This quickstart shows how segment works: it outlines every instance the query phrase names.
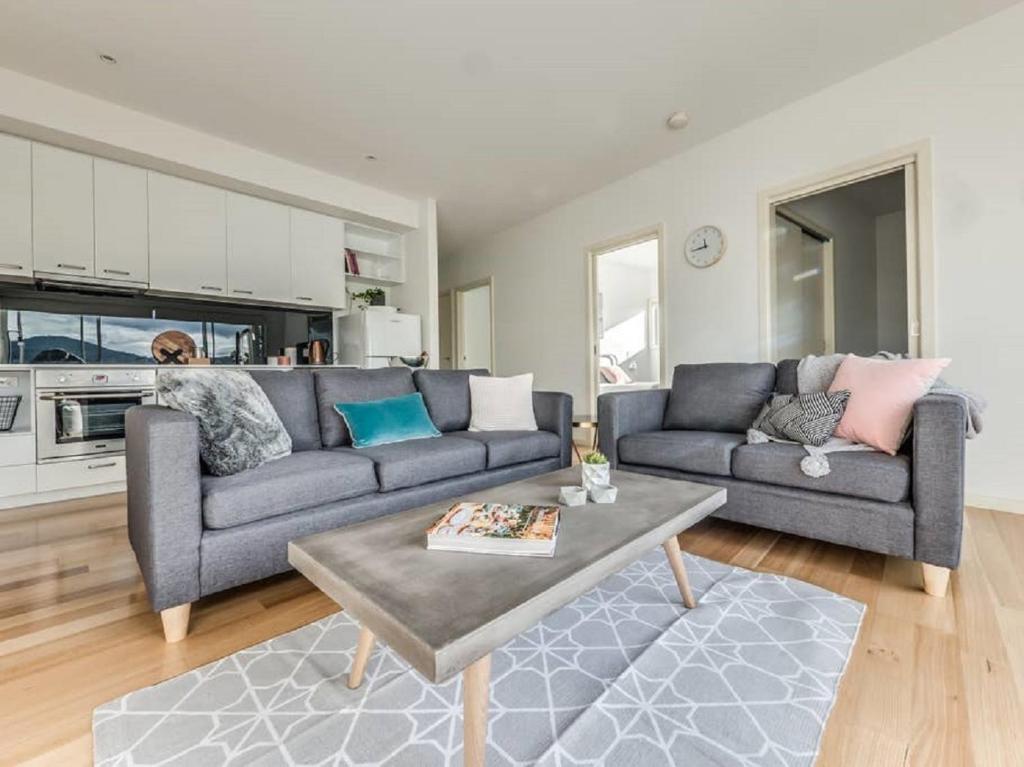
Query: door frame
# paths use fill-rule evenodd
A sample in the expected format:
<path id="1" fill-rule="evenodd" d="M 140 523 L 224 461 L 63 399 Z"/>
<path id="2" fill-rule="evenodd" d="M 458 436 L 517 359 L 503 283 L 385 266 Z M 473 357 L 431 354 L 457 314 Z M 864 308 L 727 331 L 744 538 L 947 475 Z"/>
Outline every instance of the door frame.
<path id="1" fill-rule="evenodd" d="M 452 289 L 453 299 L 454 331 L 455 369 L 466 369 L 461 366 L 464 351 L 463 336 L 463 325 L 462 294 L 470 290 L 484 286 L 489 287 L 490 299 L 489 303 L 490 317 L 490 361 L 489 370 L 492 375 L 496 374 L 495 319 L 495 283 L 494 276 L 492 275 L 475 281 L 458 286 Z"/>
<path id="2" fill-rule="evenodd" d="M 780 215 L 821 241 L 823 246 L 823 289 L 824 303 L 823 310 L 825 354 L 835 354 L 835 297 L 834 274 L 834 236 L 832 232 L 806 217 L 781 205 L 775 206 L 776 214 Z M 774 245 L 773 247 L 773 268 L 774 266 Z M 773 295 L 775 290 L 773 281 Z"/>
<path id="3" fill-rule="evenodd" d="M 656 240 L 658 245 L 658 281 L 659 331 L 658 348 L 660 385 L 664 386 L 667 379 L 666 298 L 665 282 L 666 272 L 665 263 L 666 259 L 665 248 L 664 225 L 659 223 L 622 236 L 596 243 L 586 248 L 584 257 L 587 295 L 587 307 L 586 359 L 588 404 L 591 413 L 596 414 L 599 389 L 597 357 L 599 350 L 597 334 L 597 292 L 596 263 L 599 256 L 612 251 L 650 240 Z"/>
<path id="4" fill-rule="evenodd" d="M 775 361 L 773 323 L 775 258 L 772 213 L 775 206 L 817 193 L 837 188 L 902 169 L 904 173 L 906 221 L 908 348 L 912 356 L 935 356 L 938 345 L 936 327 L 931 140 L 925 139 L 869 158 L 759 192 L 757 205 L 759 277 L 760 353 L 763 361 Z"/>
<path id="5" fill-rule="evenodd" d="M 440 320 L 440 307 L 447 302 L 449 311 L 449 347 L 448 352 L 453 365 L 452 369 L 456 369 L 454 365 L 456 361 L 455 351 L 456 339 L 455 297 L 454 289 L 451 288 L 438 292 L 438 315 L 439 319 L 438 350 L 439 359 L 437 361 L 437 368 L 440 369 L 445 350 L 441 347 Z"/>

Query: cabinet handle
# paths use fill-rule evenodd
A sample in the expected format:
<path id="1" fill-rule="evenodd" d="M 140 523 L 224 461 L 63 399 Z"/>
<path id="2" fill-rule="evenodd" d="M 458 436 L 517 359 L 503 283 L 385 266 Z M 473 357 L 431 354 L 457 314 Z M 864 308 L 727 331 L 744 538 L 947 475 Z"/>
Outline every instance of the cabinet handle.
<path id="1" fill-rule="evenodd" d="M 80 265 L 75 264 L 57 263 L 58 268 L 65 269 L 82 271 L 86 271 L 87 267 Z"/>
<path id="2" fill-rule="evenodd" d="M 253 295 L 253 291 L 251 290 L 239 289 L 233 289 L 233 292 L 238 294 L 247 295 Z"/>
<path id="3" fill-rule="evenodd" d="M 223 291 L 222 287 L 202 285 L 200 290 L 212 291 L 217 292 L 221 292 Z"/>
<path id="4" fill-rule="evenodd" d="M 130 276 L 131 272 L 130 271 L 111 269 L 103 269 L 104 273 L 122 276 Z"/>
<path id="5" fill-rule="evenodd" d="M 295 296 L 296 300 L 306 301 L 311 302 L 313 301 L 313 297 L 301 296 Z"/>
<path id="6" fill-rule="evenodd" d="M 86 469 L 92 470 L 104 468 L 109 468 L 114 467 L 118 464 L 112 461 L 112 462 L 103 463 L 97 464 L 88 464 Z"/>
<path id="7" fill-rule="evenodd" d="M 20 264 L 6 263 L 0 263 L 0 269 L 23 270 L 24 266 Z"/>

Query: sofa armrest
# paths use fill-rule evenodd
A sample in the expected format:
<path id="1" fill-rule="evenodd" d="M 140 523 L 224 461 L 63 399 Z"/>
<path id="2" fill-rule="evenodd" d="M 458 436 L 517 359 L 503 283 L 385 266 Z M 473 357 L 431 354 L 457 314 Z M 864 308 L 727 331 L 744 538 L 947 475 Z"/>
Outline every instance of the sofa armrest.
<path id="1" fill-rule="evenodd" d="M 129 537 L 145 582 L 150 603 L 156 611 L 193 602 L 200 597 L 199 552 L 202 533 L 201 478 L 198 422 L 192 415 L 162 407 L 147 405 L 129 409 L 126 416 L 126 447 L 128 526 Z"/>
<path id="2" fill-rule="evenodd" d="M 615 392 L 603 394 L 598 397 L 598 440 L 600 449 L 607 457 L 613 469 L 618 465 L 617 446 L 620 437 L 639 432 L 661 430 L 670 390 L 666 389 L 655 389 L 626 392 Z"/>
<path id="3" fill-rule="evenodd" d="M 572 447 L 572 398 L 570 394 L 555 392 L 544 392 L 534 391 L 533 396 L 534 411 L 538 429 L 552 432 L 558 436 L 561 444 L 560 457 L 562 467 L 567 467 L 571 465 Z"/>
<path id="4" fill-rule="evenodd" d="M 967 407 L 962 397 L 945 394 L 929 394 L 919 400 L 914 408 L 912 456 L 913 500 L 915 515 L 914 560 L 949 568 L 957 568 L 960 558 L 964 508 L 965 450 Z"/>

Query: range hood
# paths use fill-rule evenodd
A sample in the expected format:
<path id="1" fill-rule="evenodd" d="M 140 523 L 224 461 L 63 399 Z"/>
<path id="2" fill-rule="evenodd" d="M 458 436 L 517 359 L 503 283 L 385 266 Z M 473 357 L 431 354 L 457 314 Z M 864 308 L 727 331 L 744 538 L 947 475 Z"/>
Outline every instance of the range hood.
<path id="1" fill-rule="evenodd" d="M 34 281 L 37 290 L 47 292 L 71 292 L 83 295 L 102 296 L 128 296 L 141 295 L 147 291 L 148 285 L 127 281 L 105 280 L 86 277 L 77 277 L 61 274 L 53 274 L 42 272 L 36 272 Z"/>

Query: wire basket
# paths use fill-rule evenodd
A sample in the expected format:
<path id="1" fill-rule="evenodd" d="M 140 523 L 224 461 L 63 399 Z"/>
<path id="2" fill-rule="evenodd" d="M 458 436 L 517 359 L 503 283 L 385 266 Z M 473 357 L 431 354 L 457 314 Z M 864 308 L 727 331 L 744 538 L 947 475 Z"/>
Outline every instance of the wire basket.
<path id="1" fill-rule="evenodd" d="M 22 397 L 21 395 L 5 395 L 0 397 L 0 432 L 10 431 L 12 429 L 17 411 Z"/>

